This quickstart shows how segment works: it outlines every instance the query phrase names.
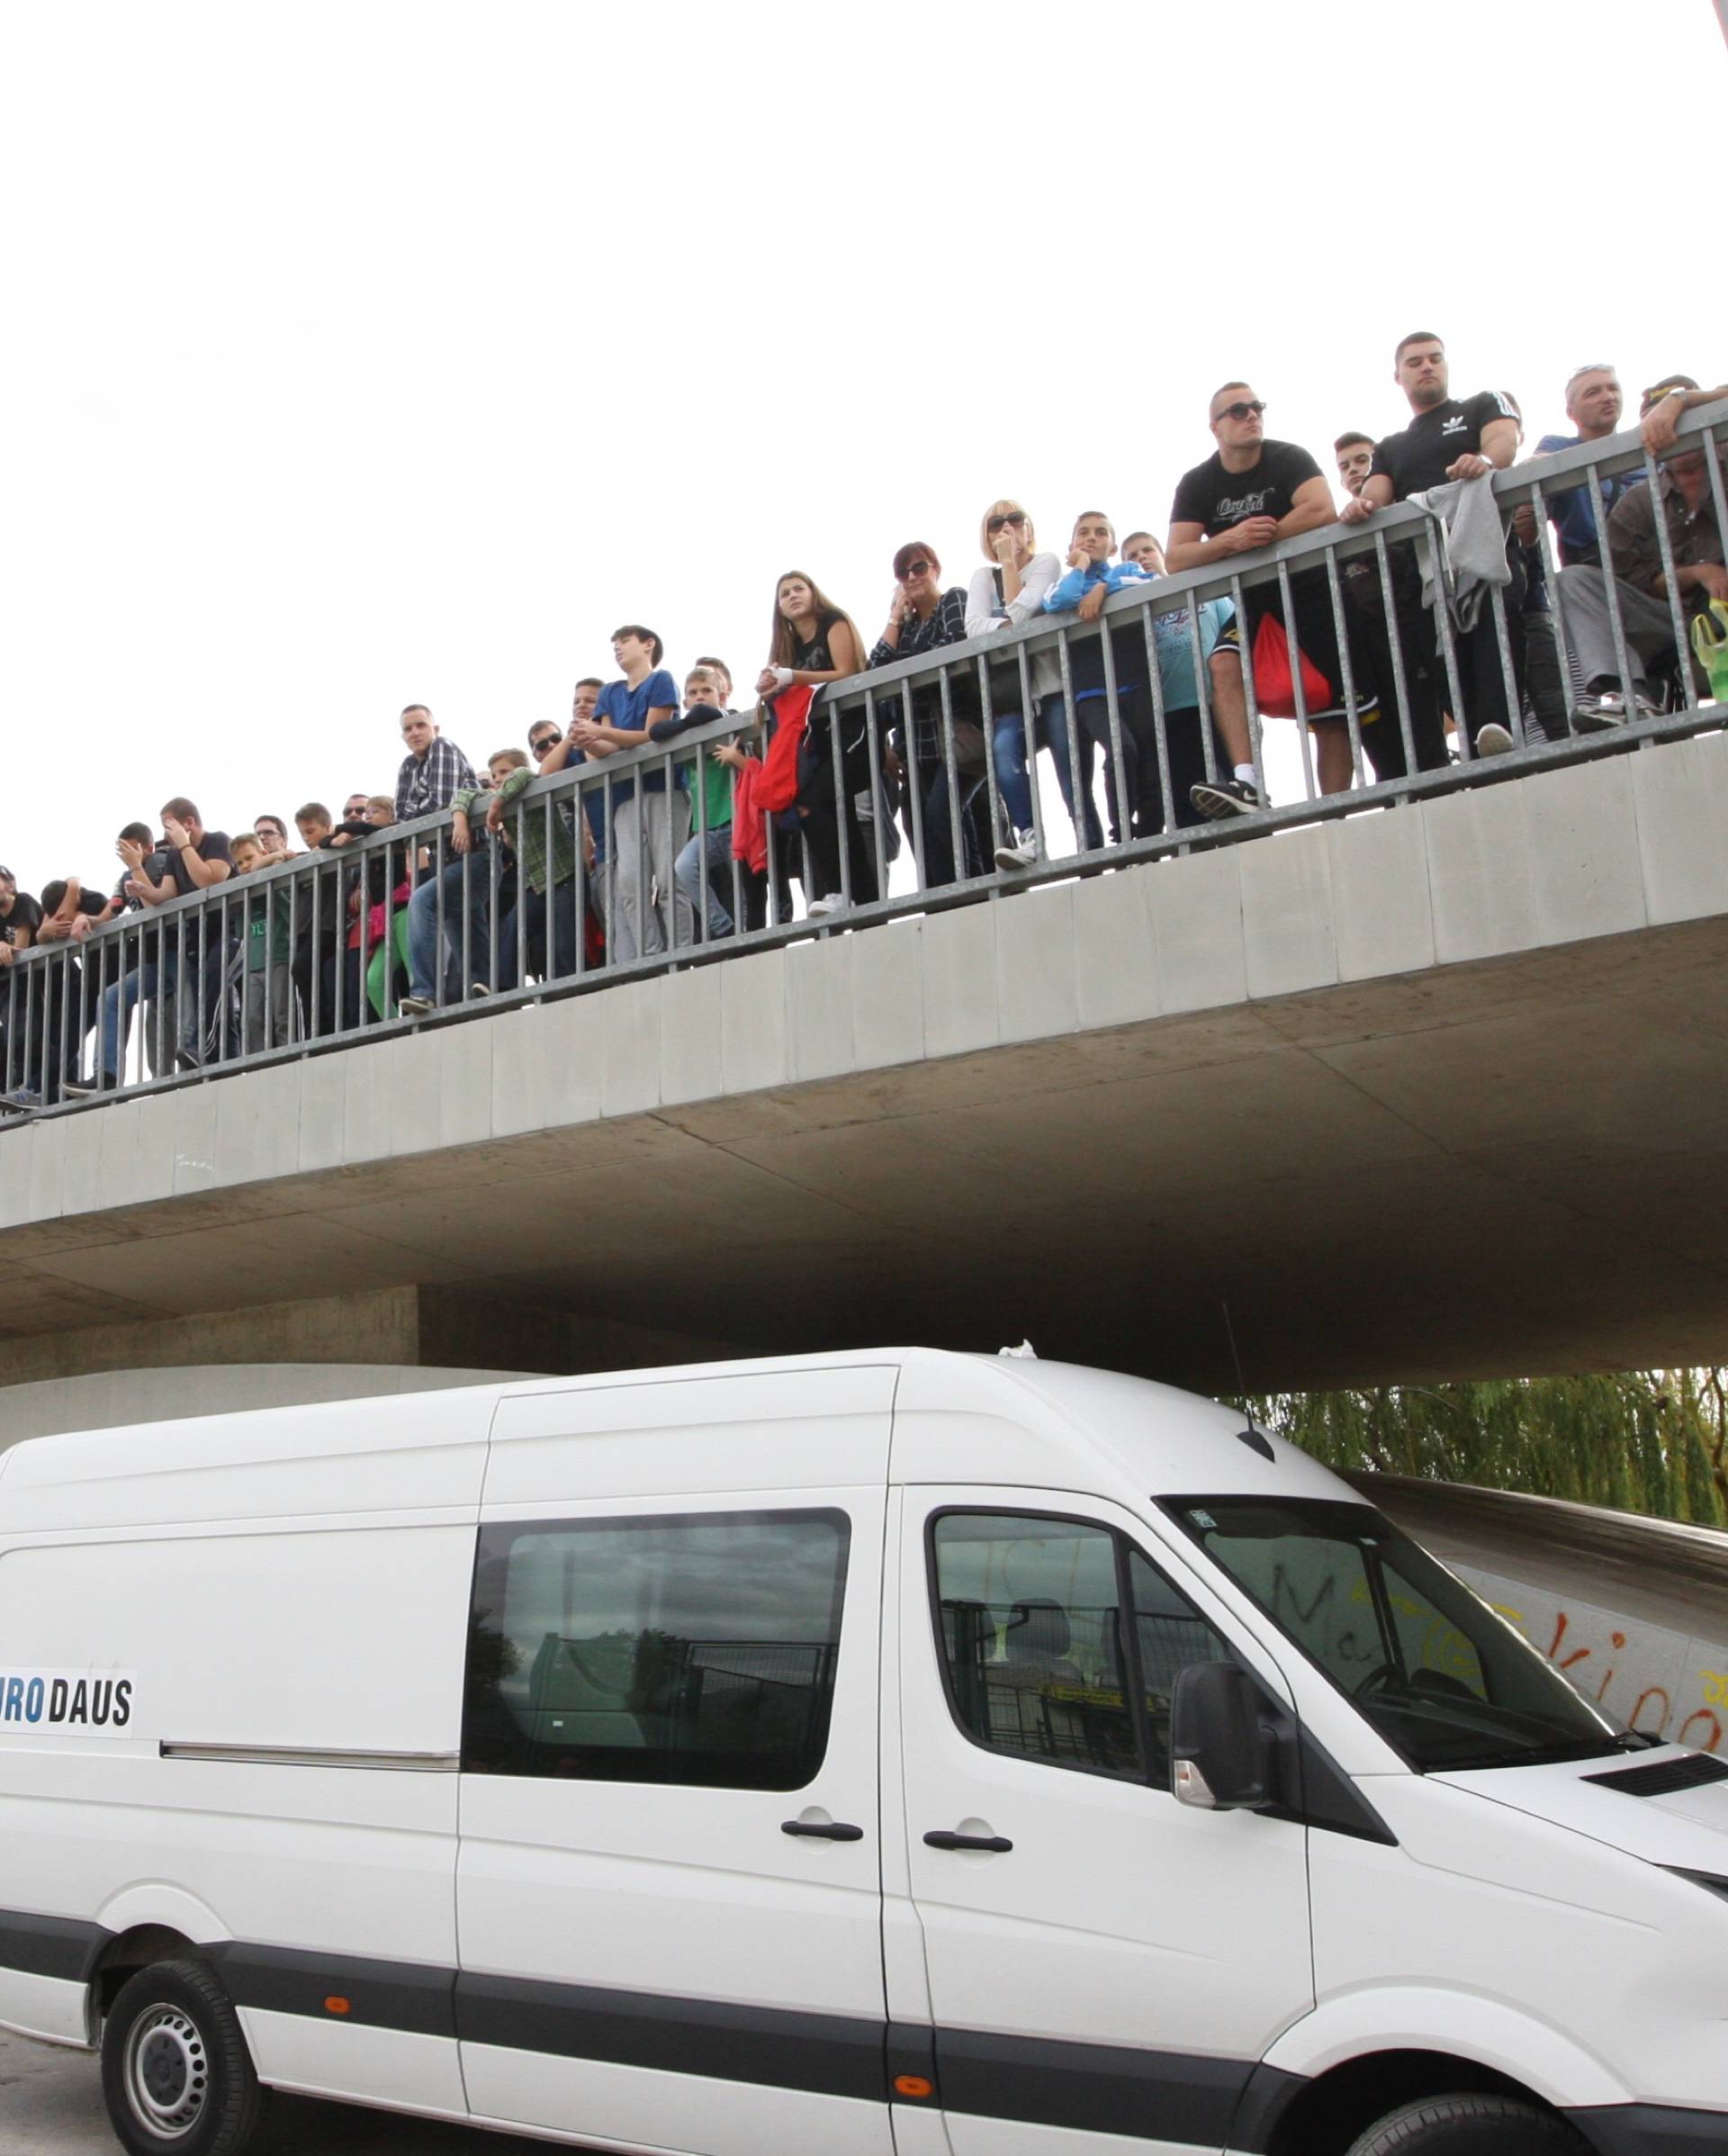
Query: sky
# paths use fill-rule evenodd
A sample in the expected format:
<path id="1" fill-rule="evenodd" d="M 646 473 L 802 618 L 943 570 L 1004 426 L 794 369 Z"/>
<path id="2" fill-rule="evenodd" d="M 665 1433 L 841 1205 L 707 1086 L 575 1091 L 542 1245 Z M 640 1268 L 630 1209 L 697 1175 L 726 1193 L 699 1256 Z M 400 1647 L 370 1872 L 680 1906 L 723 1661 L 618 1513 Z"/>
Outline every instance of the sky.
<path id="1" fill-rule="evenodd" d="M 475 762 L 567 708 L 576 676 L 610 672 L 608 634 L 628 619 L 658 628 L 675 668 L 713 651 L 747 684 L 766 656 L 776 577 L 805 569 L 874 637 L 886 615 L 895 546 L 921 538 L 961 583 L 976 565 L 978 515 L 1000 493 L 1025 501 L 1049 545 L 1084 507 L 1163 533 L 1178 475 L 1210 453 L 1209 392 L 1238 375 L 1268 400 L 1267 429 L 1320 456 L 1346 426 L 1385 433 L 1408 418 L 1390 377 L 1393 343 L 1416 327 L 1447 338 L 1455 390 L 1513 389 L 1535 435 L 1562 426 L 1564 377 L 1586 360 L 1616 363 L 1630 394 L 1673 367 L 1721 380 L 1724 319 L 1686 204 L 1721 199 L 1709 118 L 1728 90 L 1728 57 L 1711 0 L 1454 0 L 1442 11 L 1344 0 L 1187 8 L 954 5 L 579 8 L 518 5 L 104 5 L 10 8 L 0 31 L 0 704 L 10 759 L 32 776 L 0 804 L 0 857 L 32 890 L 59 873 L 108 880 L 115 831 L 184 791 L 215 828 L 393 783 L 400 707 L 422 699 Z M 1616 187 L 1611 145 L 1660 128 L 1636 179 Z"/>

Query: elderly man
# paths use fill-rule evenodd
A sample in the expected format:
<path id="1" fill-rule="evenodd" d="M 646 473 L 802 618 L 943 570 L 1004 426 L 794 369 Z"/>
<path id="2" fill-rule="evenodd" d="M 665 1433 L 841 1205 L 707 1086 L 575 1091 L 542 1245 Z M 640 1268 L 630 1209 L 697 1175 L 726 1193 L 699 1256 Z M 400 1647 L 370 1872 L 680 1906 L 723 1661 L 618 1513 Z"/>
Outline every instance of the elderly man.
<path id="1" fill-rule="evenodd" d="M 1572 716 L 1579 731 L 1606 731 L 1657 710 L 1649 690 L 1649 667 L 1657 663 L 1691 668 L 1689 654 L 1676 650 L 1667 575 L 1663 568 L 1660 530 L 1665 528 L 1675 567 L 1676 592 L 1683 616 L 1691 616 L 1714 599 L 1728 600 L 1728 570 L 1706 455 L 1696 447 L 1673 453 L 1674 422 L 1683 411 L 1728 394 L 1728 387 L 1701 392 L 1688 376 L 1669 376 L 1644 393 L 1641 417 L 1645 445 L 1660 457 L 1655 487 L 1635 486 L 1624 491 L 1609 519 L 1609 545 L 1630 679 L 1623 681 L 1614 636 L 1606 572 L 1584 564 L 1562 569 L 1560 582 L 1566 624 L 1585 691 Z"/>

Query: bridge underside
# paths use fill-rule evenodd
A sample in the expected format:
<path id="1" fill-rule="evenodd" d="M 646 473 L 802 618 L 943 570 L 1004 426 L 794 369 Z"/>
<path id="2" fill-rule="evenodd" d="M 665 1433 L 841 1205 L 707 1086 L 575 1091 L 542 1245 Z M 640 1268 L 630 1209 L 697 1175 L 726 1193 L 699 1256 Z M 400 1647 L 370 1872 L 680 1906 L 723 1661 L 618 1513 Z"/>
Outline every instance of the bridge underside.
<path id="1" fill-rule="evenodd" d="M 991 1349 L 1012 1340 L 1214 1391 L 1564 1371 L 1728 1358 L 1728 747 L 1718 735 L 841 934 L 831 934 L 58 1116 L 0 1132 L 0 1385 L 162 1366 L 317 1363 L 558 1370 L 895 1340 Z"/>

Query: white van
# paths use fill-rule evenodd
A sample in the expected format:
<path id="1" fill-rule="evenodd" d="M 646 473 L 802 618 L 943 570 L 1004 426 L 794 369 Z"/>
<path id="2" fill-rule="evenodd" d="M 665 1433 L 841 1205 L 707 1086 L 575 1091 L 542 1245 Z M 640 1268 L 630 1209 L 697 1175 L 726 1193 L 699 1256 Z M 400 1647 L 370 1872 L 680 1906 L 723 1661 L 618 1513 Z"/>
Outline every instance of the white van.
<path id="1" fill-rule="evenodd" d="M 1484 1605 L 1325 1469 L 1218 1405 L 1091 1368 L 908 1349 L 522 1384 L 156 1425 L 20 1444 L 0 1466 L 0 2021 L 17 2033 L 100 2051 L 114 2129 L 136 2156 L 231 2156 L 251 2139 L 264 2085 L 613 2150 L 724 2156 L 1691 2156 L 1728 2148 L 1728 1764 L 1618 1732 Z"/>

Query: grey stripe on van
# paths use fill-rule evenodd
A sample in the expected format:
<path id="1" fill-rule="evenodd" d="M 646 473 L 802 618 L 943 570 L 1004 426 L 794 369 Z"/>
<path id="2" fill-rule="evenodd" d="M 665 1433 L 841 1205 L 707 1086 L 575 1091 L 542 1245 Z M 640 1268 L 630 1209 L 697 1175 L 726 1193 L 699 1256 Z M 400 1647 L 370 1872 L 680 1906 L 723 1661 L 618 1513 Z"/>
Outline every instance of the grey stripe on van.
<path id="1" fill-rule="evenodd" d="M 199 1944 L 238 2006 L 327 2020 L 331 1996 L 346 2000 L 345 2022 L 508 2049 L 878 2102 L 890 2101 L 894 2076 L 914 2072 L 935 2082 L 931 2108 L 1217 2148 L 1226 2144 L 1247 2156 L 1268 2148 L 1277 2113 L 1303 2083 L 1244 2061 L 887 2023 L 877 2018 L 725 2004 L 225 1940 Z M 0 1966 L 86 1983 L 110 1933 L 96 1924 L 0 1910 Z M 1238 2106 L 1250 2080 L 1260 2100 Z"/>
<path id="2" fill-rule="evenodd" d="M 104 1944 L 113 1935 L 95 1923 L 24 1912 L 0 1910 L 0 1967 L 22 1973 L 72 1981 L 87 1981 Z"/>

